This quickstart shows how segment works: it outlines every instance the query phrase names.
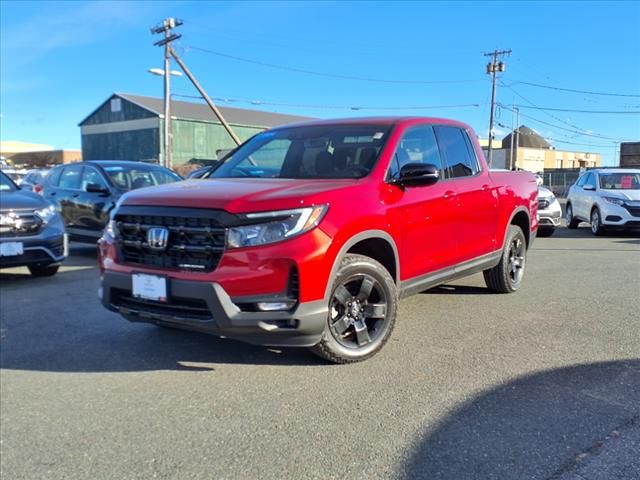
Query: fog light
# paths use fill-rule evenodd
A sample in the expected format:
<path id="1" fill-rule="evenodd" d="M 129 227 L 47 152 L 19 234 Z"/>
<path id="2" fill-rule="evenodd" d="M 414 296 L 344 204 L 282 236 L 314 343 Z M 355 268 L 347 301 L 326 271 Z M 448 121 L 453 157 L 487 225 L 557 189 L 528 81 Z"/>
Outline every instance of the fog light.
<path id="1" fill-rule="evenodd" d="M 259 310 L 264 311 L 281 311 L 285 310 L 285 311 L 290 309 L 295 305 L 295 301 L 288 301 L 284 302 L 280 301 L 281 302 L 258 302 L 256 305 Z"/>

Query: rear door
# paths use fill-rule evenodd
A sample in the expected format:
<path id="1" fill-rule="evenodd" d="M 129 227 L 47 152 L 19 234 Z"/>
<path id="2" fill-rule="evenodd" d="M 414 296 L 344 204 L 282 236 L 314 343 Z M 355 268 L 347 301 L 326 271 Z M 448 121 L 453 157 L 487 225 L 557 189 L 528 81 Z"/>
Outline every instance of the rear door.
<path id="1" fill-rule="evenodd" d="M 391 162 L 387 176 L 389 182 L 397 177 L 402 166 L 408 163 L 417 163 L 432 164 L 439 168 L 442 180 L 430 186 L 407 186 L 389 185 L 389 190 L 383 198 L 391 223 L 402 226 L 400 245 L 400 255 L 402 280 L 412 279 L 450 266 L 457 255 L 456 235 L 457 209 L 456 195 L 451 184 L 446 181 L 444 165 L 441 160 L 432 126 L 428 125 L 418 125 L 408 129 L 400 140 Z"/>
<path id="2" fill-rule="evenodd" d="M 498 217 L 497 195 L 487 171 L 482 171 L 477 157 L 468 134 L 465 129 L 453 126 L 434 126 L 435 131 L 440 151 L 445 162 L 452 189 L 456 192 L 458 205 L 456 235 L 458 246 L 457 262 L 462 262 L 473 259 L 497 250 L 496 240 Z"/>
<path id="3" fill-rule="evenodd" d="M 64 167 L 60 176 L 57 187 L 50 193 L 55 193 L 54 197 L 60 208 L 61 213 L 65 223 L 69 227 L 73 228 L 76 226 L 77 212 L 77 199 L 81 192 L 81 180 L 83 165 L 73 164 Z"/>

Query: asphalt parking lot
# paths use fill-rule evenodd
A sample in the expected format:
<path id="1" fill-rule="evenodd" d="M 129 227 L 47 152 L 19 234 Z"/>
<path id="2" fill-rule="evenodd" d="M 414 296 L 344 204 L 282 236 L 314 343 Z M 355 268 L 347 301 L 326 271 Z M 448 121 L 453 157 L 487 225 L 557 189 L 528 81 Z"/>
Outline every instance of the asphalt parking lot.
<path id="1" fill-rule="evenodd" d="M 347 366 L 328 365 L 304 350 L 273 350 L 197 334 L 129 323 L 102 308 L 97 300 L 98 277 L 94 247 L 73 245 L 72 255 L 55 278 L 32 279 L 24 268 L 0 271 L 0 476 L 4 479 L 224 479 L 271 478 L 534 479 L 569 478 L 591 459 L 607 459 L 601 452 L 636 431 L 640 414 L 640 236 L 623 233 L 595 239 L 585 227 L 572 231 L 561 228 L 554 237 L 538 239 L 530 252 L 524 287 L 514 295 L 490 295 L 479 275 L 403 300 L 393 338 L 381 353 L 365 363 Z M 638 459 L 628 459 L 630 463 L 613 475 L 604 466 L 605 478 L 639 478 Z"/>

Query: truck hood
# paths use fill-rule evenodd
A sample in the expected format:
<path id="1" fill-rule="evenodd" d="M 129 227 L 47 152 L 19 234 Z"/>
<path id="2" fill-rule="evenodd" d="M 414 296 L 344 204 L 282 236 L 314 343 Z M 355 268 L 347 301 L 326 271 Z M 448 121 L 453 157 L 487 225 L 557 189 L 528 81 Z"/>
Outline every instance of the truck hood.
<path id="1" fill-rule="evenodd" d="M 348 189 L 357 185 L 359 181 L 355 179 L 332 179 L 312 180 L 302 179 L 229 178 L 225 179 L 196 179 L 136 190 L 126 193 L 121 200 L 121 205 L 159 206 L 222 209 L 232 213 L 245 213 L 292 208 L 330 202 L 332 191 Z"/>

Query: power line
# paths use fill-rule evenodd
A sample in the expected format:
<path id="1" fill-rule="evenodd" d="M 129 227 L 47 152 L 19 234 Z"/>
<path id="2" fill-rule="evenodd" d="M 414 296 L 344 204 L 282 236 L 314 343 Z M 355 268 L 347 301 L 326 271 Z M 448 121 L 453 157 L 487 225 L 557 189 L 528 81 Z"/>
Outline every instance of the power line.
<path id="1" fill-rule="evenodd" d="M 626 141 L 626 139 L 601 135 L 592 133 L 581 132 L 577 130 L 569 129 L 544 121 L 523 113 L 520 113 L 520 115 L 533 121 L 562 130 L 579 135 L 592 137 L 606 140 L 610 140 L 619 142 Z M 503 104 L 499 104 L 501 108 L 503 108 L 511 111 L 515 111 L 515 109 Z"/>
<path id="2" fill-rule="evenodd" d="M 266 101 L 254 99 L 233 97 L 215 97 L 214 100 L 221 102 L 237 102 L 246 103 L 254 105 L 279 106 L 298 108 L 338 109 L 345 110 L 421 110 L 445 109 L 452 108 L 477 108 L 481 104 L 461 104 L 443 105 L 401 106 L 397 107 L 391 106 L 358 106 L 338 105 L 316 104 L 304 104 Z M 173 94 L 174 97 L 201 99 L 201 97 L 193 95 L 179 94 Z"/>
<path id="3" fill-rule="evenodd" d="M 535 87 L 567 92 L 594 95 L 604 96 L 623 97 L 627 97 L 640 98 L 640 94 L 627 94 L 617 93 L 599 92 L 565 88 L 547 85 L 530 82 L 522 81 L 515 79 L 513 84 L 522 84 L 531 86 Z"/>
<path id="4" fill-rule="evenodd" d="M 521 105 L 514 105 L 515 107 L 550 111 L 566 112 L 577 113 L 602 114 L 640 114 L 640 111 L 618 111 L 596 110 L 567 109 L 548 107 L 544 107 Z"/>
<path id="5" fill-rule="evenodd" d="M 400 84 L 442 84 L 465 83 L 471 83 L 481 81 L 479 80 L 442 80 L 432 81 L 412 80 L 390 79 L 384 79 L 329 73 L 270 63 L 228 54 L 221 52 L 194 46 L 186 46 L 187 49 L 199 51 L 220 57 L 251 64 L 292 72 L 318 76 L 328 78 L 333 78 L 345 80 L 365 81 L 377 83 Z"/>

